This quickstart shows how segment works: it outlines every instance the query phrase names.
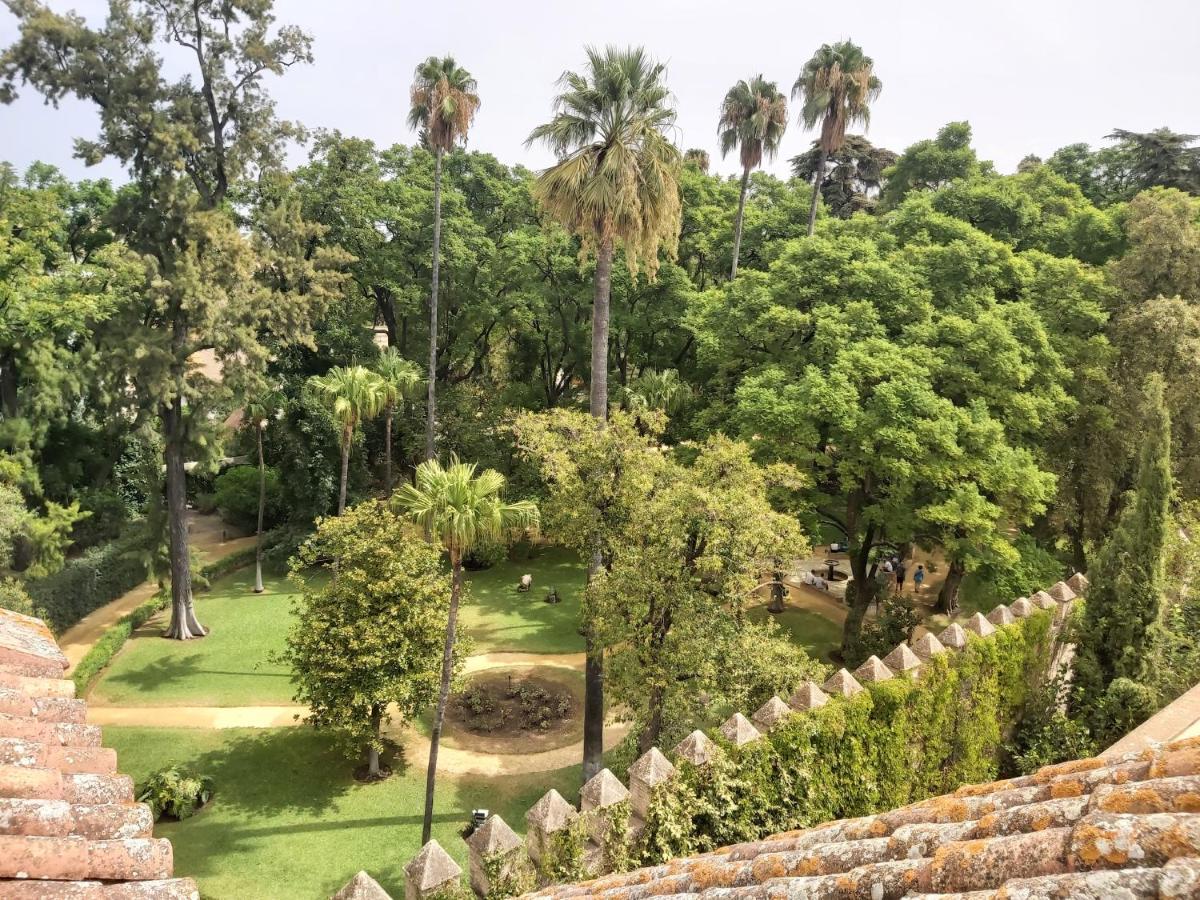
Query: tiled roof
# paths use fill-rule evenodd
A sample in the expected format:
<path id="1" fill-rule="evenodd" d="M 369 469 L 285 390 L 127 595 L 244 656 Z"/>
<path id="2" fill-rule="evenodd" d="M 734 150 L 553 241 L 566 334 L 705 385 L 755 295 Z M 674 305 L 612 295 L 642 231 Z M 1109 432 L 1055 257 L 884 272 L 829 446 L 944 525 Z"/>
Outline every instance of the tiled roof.
<path id="1" fill-rule="evenodd" d="M 649 897 L 773 900 L 919 897 L 928 900 L 983 900 L 987 898 L 1115 898 L 1200 897 L 1200 737 L 1123 755 L 1101 757 L 1045 767 L 1033 775 L 959 788 L 956 792 L 877 815 L 835 822 L 579 884 L 548 887 L 530 896 L 540 898 L 604 897 L 621 900 Z"/>
<path id="2" fill-rule="evenodd" d="M 63 678 L 67 662 L 43 621 L 0 609 L 0 899 L 100 898 L 194 900 L 200 896 L 192 880 L 172 878 L 173 863 L 171 842 L 152 837 L 153 817 L 147 805 L 134 802 L 132 779 L 117 773 L 115 752 L 101 746 L 101 729 L 85 723 L 86 703 L 74 697 L 74 682 Z"/>

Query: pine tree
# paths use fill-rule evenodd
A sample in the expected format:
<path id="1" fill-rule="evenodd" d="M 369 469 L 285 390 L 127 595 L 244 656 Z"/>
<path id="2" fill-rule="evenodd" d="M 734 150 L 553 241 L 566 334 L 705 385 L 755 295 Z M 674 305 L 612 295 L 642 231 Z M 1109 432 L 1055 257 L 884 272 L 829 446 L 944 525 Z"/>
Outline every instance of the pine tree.
<path id="1" fill-rule="evenodd" d="M 1109 687 L 1119 679 L 1123 685 L 1143 679 L 1153 628 L 1160 616 L 1163 581 L 1164 550 L 1169 519 L 1168 506 L 1172 490 L 1170 463 L 1171 427 L 1163 396 L 1164 382 L 1155 374 L 1146 381 L 1142 441 L 1137 467 L 1135 489 L 1129 493 L 1115 529 L 1097 556 L 1078 637 L 1074 669 L 1073 703 L 1075 714 L 1090 721 L 1096 731 L 1106 732 Z"/>

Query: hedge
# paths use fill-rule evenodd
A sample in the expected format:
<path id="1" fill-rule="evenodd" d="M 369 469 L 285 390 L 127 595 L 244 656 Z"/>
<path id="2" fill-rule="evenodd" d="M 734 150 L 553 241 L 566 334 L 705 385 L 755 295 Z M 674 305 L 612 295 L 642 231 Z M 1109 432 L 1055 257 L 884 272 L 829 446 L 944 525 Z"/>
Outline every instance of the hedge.
<path id="1" fill-rule="evenodd" d="M 43 578 L 29 580 L 24 587 L 33 601 L 34 615 L 45 620 L 55 634 L 59 635 L 93 611 L 116 599 L 143 582 L 148 575 L 143 556 L 137 553 L 138 538 L 125 538 L 85 551 L 80 557 L 70 560 L 57 572 Z"/>
<path id="2" fill-rule="evenodd" d="M 961 785 L 995 779 L 1002 761 L 1003 743 L 1020 719 L 1027 697 L 1046 672 L 1052 651 L 1051 613 L 1039 612 L 984 638 L 973 637 L 961 652 L 948 651 L 923 664 L 918 680 L 899 677 L 870 685 L 852 699 L 832 698 L 825 706 L 788 718 L 763 738 L 736 748 L 717 736 L 724 751 L 703 767 L 680 762 L 675 776 L 654 789 L 644 831 L 635 852 L 638 864 L 653 864 L 832 820 L 867 815 L 949 792 Z"/>
<path id="3" fill-rule="evenodd" d="M 98 674 L 107 667 L 117 653 L 135 630 L 170 603 L 169 592 L 165 590 L 157 593 L 151 598 L 117 621 L 89 650 L 73 671 L 72 678 L 75 683 L 77 695 L 82 697 Z"/>

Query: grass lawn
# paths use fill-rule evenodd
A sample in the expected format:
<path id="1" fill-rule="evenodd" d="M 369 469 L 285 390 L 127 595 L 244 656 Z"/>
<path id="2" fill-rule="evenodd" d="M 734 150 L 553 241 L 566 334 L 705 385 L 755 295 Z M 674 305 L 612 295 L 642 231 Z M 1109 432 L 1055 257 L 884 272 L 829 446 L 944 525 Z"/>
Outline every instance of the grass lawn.
<path id="1" fill-rule="evenodd" d="M 468 573 L 473 602 L 462 610 L 463 621 L 475 641 L 474 653 L 509 651 L 537 653 L 562 653 L 583 652 L 584 642 L 578 631 L 580 601 L 586 581 L 586 568 L 576 555 L 562 548 L 544 547 L 534 559 L 504 562 L 486 570 Z M 533 574 L 533 587 L 529 593 L 517 593 L 516 586 L 524 573 Z M 562 602 L 553 605 L 543 602 L 550 587 L 556 587 Z"/>
<path id="2" fill-rule="evenodd" d="M 211 591 L 196 593 L 197 618 L 211 631 L 206 638 L 181 643 L 160 637 L 168 612 L 162 613 L 133 636 L 92 690 L 91 701 L 115 705 L 146 706 L 190 705 L 213 706 L 277 705 L 291 703 L 292 691 L 287 669 L 270 662 L 270 653 L 281 650 L 295 588 L 283 576 L 265 579 L 265 594 L 253 594 L 253 568 L 245 568 L 215 582 Z"/>
<path id="3" fill-rule="evenodd" d="M 780 614 L 770 614 L 764 605 L 756 607 L 749 611 L 749 617 L 752 621 L 761 622 L 769 618 L 779 624 L 781 632 L 803 648 L 810 656 L 824 663 L 830 663 L 830 652 L 840 648 L 842 633 L 841 626 L 818 614 L 807 610 L 789 606 Z"/>
<path id="4" fill-rule="evenodd" d="M 190 820 L 157 825 L 156 835 L 173 840 L 176 875 L 195 877 L 205 899 L 234 900 L 245 898 L 327 898 L 361 869 L 366 869 L 393 897 L 403 897 L 403 867 L 419 849 L 425 773 L 410 766 L 380 784 L 360 785 L 350 775 L 352 765 L 328 740 L 307 728 L 202 730 L 107 727 L 103 742 L 118 751 L 120 770 L 140 781 L 152 770 L 171 763 L 182 763 L 215 778 L 216 794 L 211 804 Z M 579 783 L 579 768 L 574 767 L 553 772 L 498 778 L 479 776 L 441 777 L 438 784 L 433 835 L 466 869 L 466 848 L 458 834 L 473 807 L 484 806 L 501 815 L 517 832 L 524 832 L 524 813 L 552 786 L 574 801 Z"/>

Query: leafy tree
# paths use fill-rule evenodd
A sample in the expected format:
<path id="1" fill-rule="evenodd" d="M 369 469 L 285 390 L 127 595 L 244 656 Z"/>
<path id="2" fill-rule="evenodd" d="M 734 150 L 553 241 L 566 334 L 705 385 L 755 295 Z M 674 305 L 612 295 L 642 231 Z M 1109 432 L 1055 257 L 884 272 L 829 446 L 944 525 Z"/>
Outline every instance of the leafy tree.
<path id="1" fill-rule="evenodd" d="M 777 153 L 787 126 L 787 102 L 775 82 L 767 81 L 760 73 L 749 80 L 741 80 L 728 91 L 722 103 L 718 128 L 722 158 L 734 150 L 738 150 L 743 171 L 734 228 L 733 258 L 730 278 L 736 278 L 741 240 L 746 196 L 751 171 L 761 165 L 764 156 L 770 161 Z"/>
<path id="2" fill-rule="evenodd" d="M 381 390 L 384 402 L 385 432 L 385 493 L 390 495 L 392 488 L 392 467 L 393 461 L 392 444 L 393 422 L 396 406 L 412 396 L 420 381 L 420 371 L 414 363 L 402 357 L 396 349 L 389 347 L 382 351 L 375 367 L 381 381 Z"/>
<path id="3" fill-rule="evenodd" d="M 465 140 L 471 123 L 480 104 L 475 79 L 450 56 L 439 58 L 431 56 L 417 66 L 411 91 L 411 107 L 408 119 L 411 128 L 421 128 L 423 141 L 433 151 L 435 163 L 433 209 L 433 239 L 430 304 L 430 344 L 427 380 L 426 459 L 434 459 L 435 447 L 439 267 L 441 247 L 441 192 L 443 155 Z"/>
<path id="4" fill-rule="evenodd" d="M 1130 176 L 1139 191 L 1154 187 L 1175 188 L 1195 194 L 1200 193 L 1200 147 L 1193 146 L 1200 135 L 1175 133 L 1165 126 L 1146 133 L 1139 133 L 1117 128 L 1106 137 L 1117 141 L 1129 160 Z"/>
<path id="5" fill-rule="evenodd" d="M 934 190 L 955 181 L 980 173 L 983 169 L 971 145 L 971 129 L 968 122 L 950 122 L 939 130 L 935 139 L 920 141 L 907 148 L 894 165 L 883 172 L 886 182 L 881 197 L 881 208 L 886 209 L 896 208 L 910 192 L 918 190 Z"/>
<path id="6" fill-rule="evenodd" d="M 315 392 L 325 400 L 340 434 L 341 462 L 337 514 L 341 515 L 346 507 L 350 450 L 359 424 L 379 414 L 386 404 L 385 385 L 379 375 L 363 366 L 350 366 L 331 369 L 326 375 L 312 378 L 311 384 Z"/>
<path id="7" fill-rule="evenodd" d="M 1076 635 L 1072 704 L 1077 714 L 1090 722 L 1098 739 L 1103 740 L 1125 724 L 1112 718 L 1129 692 L 1145 678 L 1153 630 L 1160 617 L 1164 584 L 1164 562 L 1172 484 L 1170 468 L 1171 422 L 1163 399 L 1164 383 L 1157 374 L 1147 380 L 1140 454 L 1134 491 L 1127 496 L 1117 524 L 1090 571 L 1091 580 L 1083 620 Z"/>
<path id="8" fill-rule="evenodd" d="M 296 701 L 309 707 L 306 720 L 316 728 L 335 732 L 356 754 L 366 751 L 368 777 L 380 778 L 381 727 L 395 714 L 403 721 L 411 720 L 436 697 L 442 657 L 443 624 L 450 595 L 450 583 L 434 546 L 405 535 L 402 521 L 381 502 L 372 500 L 347 509 L 341 516 L 319 520 L 316 532 L 301 546 L 292 563 L 291 575 L 302 587 L 282 657 L 292 670 Z M 326 578 L 320 570 L 336 566 L 337 578 Z M 453 671 L 461 663 L 461 647 L 450 663 Z"/>
<path id="9" fill-rule="evenodd" d="M 793 518 L 773 510 L 767 495 L 773 484 L 796 477 L 783 466 L 768 470 L 752 462 L 747 446 L 718 436 L 704 443 L 690 467 L 664 458 L 655 466 L 651 489 L 637 498 L 616 540 L 611 566 L 589 588 L 589 602 L 594 604 L 598 633 L 608 648 L 610 660 L 609 688 L 611 699 L 629 710 L 637 724 L 639 754 L 662 742 L 665 727 L 674 741 L 695 726 L 699 694 L 707 694 L 710 706 L 735 707 L 768 699 L 747 696 L 748 682 L 769 679 L 749 679 L 729 662 L 741 647 L 770 645 L 773 630 L 746 622 L 745 611 L 753 601 L 752 590 L 775 558 L 793 558 L 807 553 L 807 543 Z M 793 660 L 780 666 L 773 690 L 786 689 L 819 669 L 797 652 Z"/>
<path id="10" fill-rule="evenodd" d="M 828 158 L 843 146 L 847 127 L 855 123 L 869 125 L 870 105 L 878 96 L 883 84 L 873 71 L 873 60 L 864 54 L 861 48 L 847 40 L 832 45 L 824 44 L 805 64 L 792 90 L 792 97 L 802 99 L 800 119 L 805 128 L 810 130 L 821 124 L 821 133 L 818 141 L 820 152 L 814 172 L 813 189 L 808 221 L 808 236 L 814 233 L 818 200 Z"/>
<path id="11" fill-rule="evenodd" d="M 274 31 L 271 3 L 199 5 L 185 0 L 112 2 L 103 25 L 92 29 L 81 16 L 55 14 L 36 0 L 15 0 L 7 4 L 18 20 L 19 38 L 0 55 L 0 99 L 12 100 L 18 79 L 30 84 L 52 102 L 71 95 L 95 106 L 101 115 L 99 137 L 77 142 L 77 153 L 90 163 L 111 156 L 127 166 L 133 183 L 121 193 L 109 217 L 113 229 L 142 260 L 138 289 L 108 322 L 100 344 L 111 366 L 107 389 L 114 405 L 157 418 L 164 438 L 173 606 L 167 636 L 184 639 L 205 634 L 194 613 L 185 517 L 186 497 L 185 456 L 208 439 L 199 429 L 205 414 L 234 390 L 246 390 L 260 374 L 268 354 L 259 336 L 270 333 L 278 343 L 307 337 L 313 312 L 327 297 L 326 256 L 304 254 L 311 231 L 271 174 L 292 128 L 276 120 L 263 78 L 310 59 L 310 38 L 291 26 Z M 226 209 L 231 189 L 259 174 L 258 189 L 247 193 L 247 220 L 241 228 Z M 193 362 L 200 353 L 211 353 L 222 366 L 218 381 Z"/>
<path id="12" fill-rule="evenodd" d="M 610 289 L 615 248 L 621 244 L 631 276 L 643 265 L 651 278 L 658 272 L 660 247 L 672 255 L 676 252 L 680 227 L 679 152 L 666 136 L 676 117 L 664 79 L 665 67 L 651 60 L 642 48 L 587 48 L 587 71 L 565 73 L 559 81 L 562 91 L 555 99 L 555 118 L 533 130 L 527 143 L 544 142 L 556 153 L 560 161 L 540 175 L 533 191 L 543 209 L 581 239 L 585 252 L 595 254 L 590 381 L 590 412 L 601 423 L 608 418 L 608 345 Z M 603 654 L 593 647 L 588 628 L 588 648 L 585 674 L 584 779 L 592 777 L 603 765 Z M 598 572 L 597 554 L 592 550 L 589 578 Z"/>
<path id="13" fill-rule="evenodd" d="M 898 157 L 893 151 L 876 147 L 863 136 L 848 134 L 840 148 L 829 155 L 820 184 L 821 198 L 831 213 L 839 218 L 848 218 L 857 211 L 873 211 L 884 180 L 883 172 L 895 163 Z M 791 160 L 793 174 L 797 178 L 812 184 L 818 173 L 821 154 L 821 142 L 815 141 L 811 149 Z"/>
<path id="14" fill-rule="evenodd" d="M 1193 303 L 1200 302 L 1200 200 L 1173 189 L 1153 189 L 1140 194 L 1130 202 L 1125 217 L 1125 228 L 1129 248 L 1123 255 L 1109 264 L 1109 273 L 1121 296 L 1121 305 L 1135 305 L 1158 296 L 1178 296 Z"/>
<path id="15" fill-rule="evenodd" d="M 691 148 L 685 151 L 683 158 L 684 163 L 695 167 L 704 174 L 708 174 L 710 163 L 710 158 L 708 152 L 702 149 L 695 148 Z"/>
<path id="16" fill-rule="evenodd" d="M 403 484 L 393 496 L 393 504 L 429 534 L 437 537 L 449 554 L 452 577 L 437 704 L 431 731 L 422 840 L 428 842 L 431 830 L 438 750 L 453 670 L 458 609 L 464 592 L 463 559 L 473 547 L 486 542 L 495 542 L 508 533 L 534 527 L 538 521 L 538 508 L 530 501 L 506 502 L 502 496 L 505 485 L 505 477 L 492 469 L 477 473 L 476 464 L 462 463 L 452 456 L 449 466 L 443 467 L 438 460 L 427 460 L 417 467 L 414 484 Z"/>

